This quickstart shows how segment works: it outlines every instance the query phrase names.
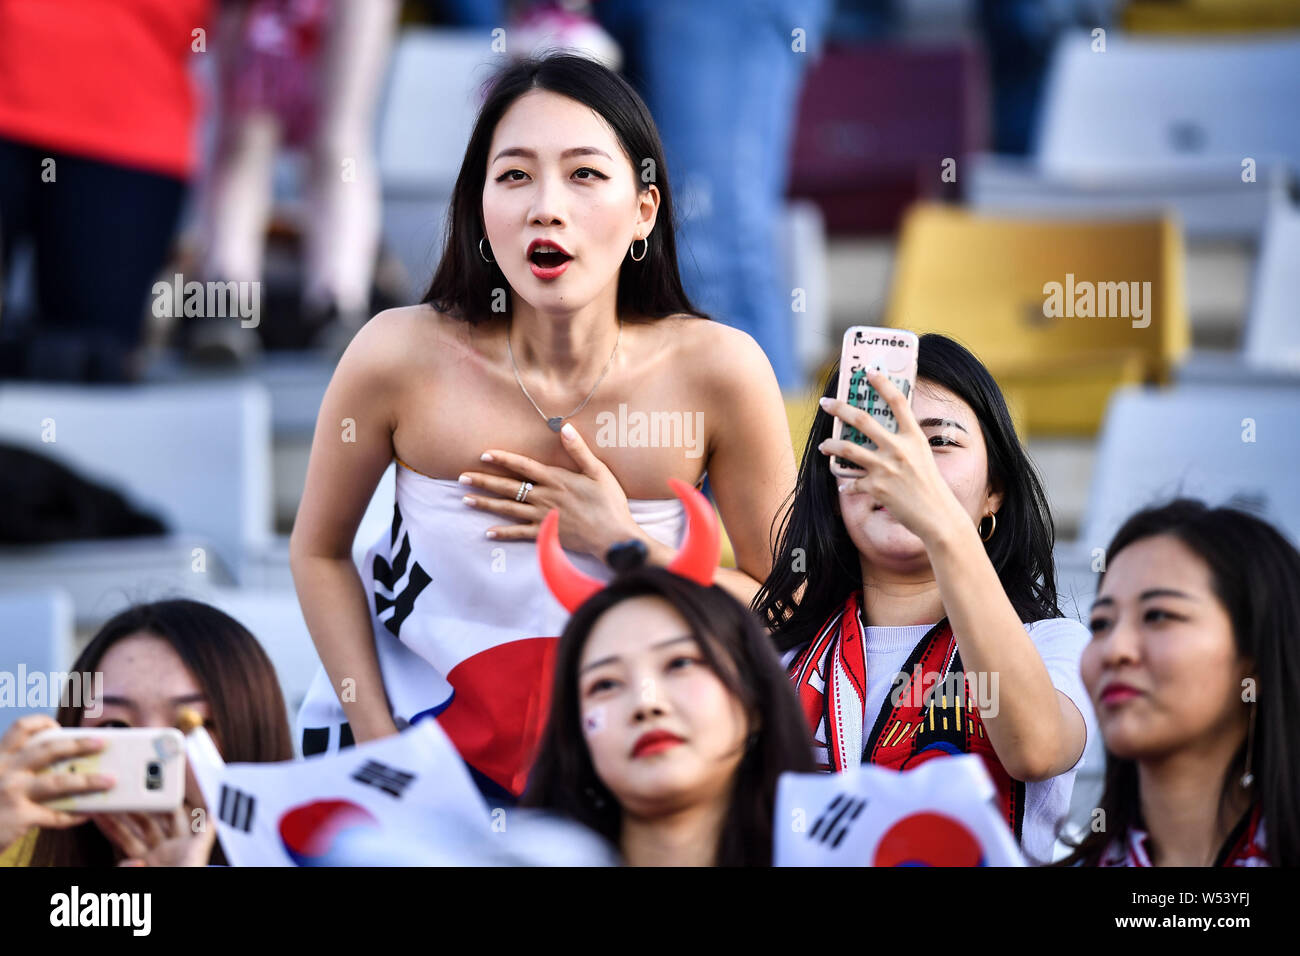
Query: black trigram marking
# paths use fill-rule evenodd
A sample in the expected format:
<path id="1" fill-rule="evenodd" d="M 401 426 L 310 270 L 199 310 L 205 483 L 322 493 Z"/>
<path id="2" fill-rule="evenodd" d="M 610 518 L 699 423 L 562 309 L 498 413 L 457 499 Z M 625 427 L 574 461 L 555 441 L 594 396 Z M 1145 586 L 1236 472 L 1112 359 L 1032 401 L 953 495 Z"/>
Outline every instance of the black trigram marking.
<path id="1" fill-rule="evenodd" d="M 302 755 L 306 757 L 324 753 L 328 750 L 331 731 L 329 727 L 318 727 L 316 728 L 304 728 L 302 738 Z M 338 749 L 344 749 L 355 745 L 355 741 L 349 723 L 345 722 L 339 726 L 339 738 Z"/>
<path id="2" fill-rule="evenodd" d="M 808 839 L 827 844 L 832 848 L 838 847 L 866 805 L 867 800 L 838 794 L 818 817 L 808 835 Z"/>
<path id="3" fill-rule="evenodd" d="M 220 791 L 218 818 L 229 826 L 247 833 L 251 830 L 256 801 L 251 795 L 222 783 Z"/>
<path id="4" fill-rule="evenodd" d="M 413 774 L 395 769 L 371 759 L 352 775 L 351 779 L 377 788 L 395 797 L 399 797 L 414 778 Z"/>
<path id="5" fill-rule="evenodd" d="M 412 611 L 416 599 L 432 579 L 417 562 L 412 562 L 405 589 L 390 598 L 379 592 L 379 584 L 391 593 L 396 585 L 407 573 L 407 567 L 411 554 L 410 534 L 402 534 L 401 527 L 403 519 L 396 503 L 390 539 L 390 551 L 401 537 L 402 542 L 394 557 L 391 565 L 377 554 L 373 562 L 372 572 L 376 587 L 374 596 L 376 615 L 395 637 L 400 637 L 399 631 L 402 624 Z M 382 616 L 390 607 L 394 612 L 386 618 Z"/>

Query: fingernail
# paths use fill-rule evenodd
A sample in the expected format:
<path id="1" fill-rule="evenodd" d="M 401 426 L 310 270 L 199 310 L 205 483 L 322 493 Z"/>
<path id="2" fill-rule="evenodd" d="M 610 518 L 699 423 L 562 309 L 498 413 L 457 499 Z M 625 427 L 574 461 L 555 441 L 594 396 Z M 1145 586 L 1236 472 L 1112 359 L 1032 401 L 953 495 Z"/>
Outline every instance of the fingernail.
<path id="1" fill-rule="evenodd" d="M 458 481 L 463 484 L 472 484 L 472 479 L 466 474 L 462 474 L 458 477 Z"/>
<path id="2" fill-rule="evenodd" d="M 462 500 L 464 504 L 471 507 L 475 507 L 476 503 L 474 499 L 469 496 L 463 496 Z"/>
<path id="3" fill-rule="evenodd" d="M 834 400 L 828 397 L 821 397 L 819 400 L 819 404 L 823 409 L 827 409 L 831 407 L 834 401 Z"/>
<path id="4" fill-rule="evenodd" d="M 491 539 L 495 539 L 497 536 L 497 532 L 490 530 L 485 533 L 487 538 Z"/>
<path id="5" fill-rule="evenodd" d="M 561 429 L 561 434 L 565 437 L 571 440 L 577 437 L 576 429 L 569 423 L 565 423 Z"/>
<path id="6" fill-rule="evenodd" d="M 102 749 L 104 742 L 102 738 L 89 738 L 82 738 L 81 745 L 95 749 Z"/>
<path id="7" fill-rule="evenodd" d="M 115 783 L 115 778 L 110 774 L 95 774 L 90 777 L 92 785 L 98 787 L 111 788 Z"/>
<path id="8" fill-rule="evenodd" d="M 491 454 L 486 452 L 481 455 L 481 461 L 488 462 L 494 461 Z"/>

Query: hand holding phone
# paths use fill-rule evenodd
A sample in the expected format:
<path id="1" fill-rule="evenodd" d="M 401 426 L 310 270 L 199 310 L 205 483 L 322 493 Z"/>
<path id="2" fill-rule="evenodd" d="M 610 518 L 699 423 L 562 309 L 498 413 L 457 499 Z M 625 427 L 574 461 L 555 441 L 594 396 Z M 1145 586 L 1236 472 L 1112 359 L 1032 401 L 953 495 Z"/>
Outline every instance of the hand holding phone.
<path id="1" fill-rule="evenodd" d="M 888 404 L 867 381 L 867 372 L 873 368 L 881 369 L 910 402 L 917 375 L 918 337 L 910 331 L 876 327 L 854 326 L 846 331 L 843 341 L 836 398 L 863 409 L 890 431 L 898 432 L 898 422 Z M 875 449 L 875 444 L 861 432 L 836 417 L 831 438 L 853 442 L 869 449 Z M 838 456 L 831 456 L 830 467 L 831 472 L 840 478 L 855 478 L 863 475 L 863 470 L 855 464 Z"/>
<path id="2" fill-rule="evenodd" d="M 48 716 L 29 716 L 17 720 L 0 739 L 0 851 L 4 850 L 33 828 L 65 828 L 85 823 L 85 817 L 52 807 L 49 801 L 80 793 L 106 790 L 114 784 L 113 776 L 78 772 L 55 774 L 41 773 L 51 765 L 69 758 L 82 759 L 97 753 L 103 746 L 100 740 L 81 734 L 52 741 L 36 739 L 40 732 L 59 728 L 58 724 Z"/>

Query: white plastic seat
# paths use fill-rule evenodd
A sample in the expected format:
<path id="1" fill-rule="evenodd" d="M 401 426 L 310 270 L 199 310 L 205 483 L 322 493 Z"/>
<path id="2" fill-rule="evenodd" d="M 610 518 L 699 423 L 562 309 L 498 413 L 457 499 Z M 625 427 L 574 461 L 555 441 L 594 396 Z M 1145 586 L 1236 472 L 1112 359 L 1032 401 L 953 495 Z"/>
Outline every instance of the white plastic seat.
<path id="1" fill-rule="evenodd" d="M 428 281 L 440 255 L 446 211 L 486 83 L 505 58 L 492 50 L 490 38 L 480 31 L 414 28 L 403 31 L 395 46 L 389 81 L 380 113 L 378 156 L 383 195 L 383 227 L 385 242 L 405 268 L 416 290 Z"/>
<path id="2" fill-rule="evenodd" d="M 1245 361 L 1254 368 L 1278 370 L 1300 374 L 1300 210 L 1288 203 L 1278 202 L 1272 206 L 1260 249 L 1249 316 L 1247 322 L 1243 352 Z"/>
<path id="3" fill-rule="evenodd" d="M 1286 163 L 1293 172 L 1300 171 L 1300 124 L 1280 120 L 1294 114 L 1296 89 L 1300 88 L 1300 40 L 1291 34 L 1209 39 L 1127 37 L 1110 31 L 1104 52 L 1095 52 L 1089 33 L 1067 34 L 1057 43 L 1043 94 L 1042 120 L 1035 149 L 1041 168 L 1046 174 L 1081 178 L 1144 174 L 1163 176 L 1169 169 L 1202 162 L 1212 172 L 1224 161 L 1234 164 L 1239 181 L 1242 159 L 1253 158 L 1260 167 L 1277 160 Z"/>
<path id="4" fill-rule="evenodd" d="M 115 488 L 141 509 L 156 514 L 172 532 L 168 536 L 68 542 L 45 545 L 0 547 L 0 578 L 38 583 L 57 582 L 73 594 L 79 620 L 101 618 L 106 611 L 102 604 L 110 593 L 130 599 L 155 598 L 170 588 L 185 590 L 230 582 L 247 553 L 265 549 L 272 538 L 270 404 L 265 388 L 253 380 L 193 385 L 72 386 L 17 383 L 0 386 L 0 439 L 55 459 L 88 479 Z"/>
<path id="5" fill-rule="evenodd" d="M 73 661 L 74 629 L 72 599 L 63 589 L 48 586 L 30 590 L 0 590 L 0 672 L 16 696 L 13 701 L 5 700 L 0 709 L 0 737 L 18 719 L 29 714 L 55 714 L 62 685 L 61 679 L 56 678 L 51 688 L 50 674 L 65 675 Z M 33 706 L 27 691 L 36 687 L 24 678 L 38 672 L 44 674 L 47 693 L 40 706 Z"/>

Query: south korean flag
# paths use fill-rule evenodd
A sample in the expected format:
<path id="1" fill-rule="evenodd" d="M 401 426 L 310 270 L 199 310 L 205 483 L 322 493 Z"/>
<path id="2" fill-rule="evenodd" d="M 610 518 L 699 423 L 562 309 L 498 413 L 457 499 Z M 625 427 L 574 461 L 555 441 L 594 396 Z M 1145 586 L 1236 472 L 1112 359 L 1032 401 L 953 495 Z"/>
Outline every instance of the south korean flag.
<path id="1" fill-rule="evenodd" d="M 187 738 L 188 756 L 228 861 L 235 866 L 312 866 L 385 861 L 381 859 L 355 860 L 347 848 L 363 844 L 371 855 L 383 856 L 387 848 L 421 846 L 420 863 L 465 862 L 492 832 L 492 816 L 458 755 L 435 720 L 417 723 L 401 734 L 349 748 L 337 754 L 280 763 L 223 764 L 205 731 L 198 727 Z"/>
<path id="2" fill-rule="evenodd" d="M 774 826 L 774 866 L 1025 866 L 1015 838 L 994 806 L 995 787 L 978 755 L 959 755 L 930 760 L 911 770 L 900 772 L 867 764 L 835 774 L 783 774 L 779 781 Z"/>

